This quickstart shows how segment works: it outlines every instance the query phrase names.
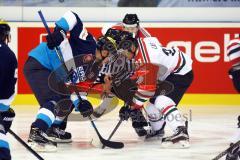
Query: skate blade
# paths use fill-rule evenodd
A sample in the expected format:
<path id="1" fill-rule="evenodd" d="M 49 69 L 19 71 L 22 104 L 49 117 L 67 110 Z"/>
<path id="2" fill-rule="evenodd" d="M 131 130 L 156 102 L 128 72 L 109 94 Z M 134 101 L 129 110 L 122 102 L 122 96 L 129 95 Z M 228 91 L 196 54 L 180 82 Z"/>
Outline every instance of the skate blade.
<path id="1" fill-rule="evenodd" d="M 59 143 L 71 143 L 72 141 L 72 139 L 61 139 L 53 137 L 48 137 L 46 138 L 54 142 Z"/>
<path id="2" fill-rule="evenodd" d="M 190 145 L 189 141 L 180 141 L 176 143 L 168 142 L 162 142 L 161 146 L 162 148 L 173 149 L 186 149 L 190 147 Z"/>
<path id="3" fill-rule="evenodd" d="M 34 142 L 28 142 L 28 145 L 34 150 L 38 152 L 56 152 L 57 151 L 57 147 L 56 146 L 48 145 L 39 144 Z"/>
<path id="4" fill-rule="evenodd" d="M 162 138 L 164 137 L 159 137 L 161 136 L 157 137 L 153 137 L 149 138 L 144 138 L 144 141 L 148 142 L 152 142 L 155 141 L 153 142 L 157 141 L 162 142 Z"/>

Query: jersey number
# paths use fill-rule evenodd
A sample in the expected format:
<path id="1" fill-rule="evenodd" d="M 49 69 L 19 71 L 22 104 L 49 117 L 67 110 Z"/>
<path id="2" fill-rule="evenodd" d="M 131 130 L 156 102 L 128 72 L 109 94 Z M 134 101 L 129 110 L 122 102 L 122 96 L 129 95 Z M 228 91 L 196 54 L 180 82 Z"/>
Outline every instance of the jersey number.
<path id="1" fill-rule="evenodd" d="M 162 50 L 167 56 L 172 55 L 170 56 L 174 56 L 174 55 L 176 52 L 177 51 L 173 48 L 170 49 L 162 48 Z"/>

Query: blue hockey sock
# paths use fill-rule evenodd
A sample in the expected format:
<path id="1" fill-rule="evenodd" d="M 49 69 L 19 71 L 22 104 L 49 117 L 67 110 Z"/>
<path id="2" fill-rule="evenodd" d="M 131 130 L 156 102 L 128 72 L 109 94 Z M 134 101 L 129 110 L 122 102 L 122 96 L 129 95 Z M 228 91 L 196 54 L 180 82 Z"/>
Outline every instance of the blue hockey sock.
<path id="1" fill-rule="evenodd" d="M 40 129 L 45 132 L 46 132 L 46 131 L 53 123 L 55 119 L 54 110 L 55 105 L 51 102 L 46 103 L 41 109 L 40 107 L 40 110 L 38 112 L 36 121 L 32 124 L 32 127 L 35 127 Z"/>

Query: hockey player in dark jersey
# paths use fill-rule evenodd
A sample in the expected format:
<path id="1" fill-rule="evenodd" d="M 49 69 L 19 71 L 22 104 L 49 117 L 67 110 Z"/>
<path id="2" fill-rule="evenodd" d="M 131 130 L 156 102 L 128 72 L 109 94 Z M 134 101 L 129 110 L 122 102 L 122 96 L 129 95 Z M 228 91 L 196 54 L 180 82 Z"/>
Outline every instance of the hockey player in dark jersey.
<path id="1" fill-rule="evenodd" d="M 10 107 L 15 95 L 15 85 L 17 78 L 17 60 L 15 55 L 12 50 L 8 47 L 8 44 L 11 40 L 10 31 L 10 27 L 5 21 L 1 20 L 0 21 L 0 159 L 3 160 L 10 160 L 11 158 L 9 147 L 9 145 L 6 138 L 6 134 L 8 131 L 12 123 L 13 119 L 15 116 L 14 110 Z"/>
<path id="2" fill-rule="evenodd" d="M 41 43 L 29 53 L 29 57 L 24 66 L 24 74 L 40 106 L 36 119 L 32 124 L 28 141 L 30 146 L 37 151 L 45 151 L 47 152 L 56 151 L 58 145 L 54 142 L 71 142 L 71 134 L 64 131 L 65 127 L 63 122 L 66 121 L 66 116 L 71 112 L 73 105 L 70 97 L 70 93 L 66 87 L 65 83 L 59 79 L 59 77 L 49 79 L 50 74 L 61 66 L 61 62 L 54 49 L 55 47 L 59 46 L 62 53 L 62 57 L 67 69 L 70 71 L 78 68 L 74 60 L 67 64 L 67 62 L 77 56 L 82 55 L 94 55 L 96 50 L 96 43 L 93 36 L 85 29 L 83 24 L 78 15 L 70 11 L 64 14 L 55 24 L 57 24 L 52 34 L 47 36 L 47 43 Z M 76 105 L 76 106 L 83 116 L 86 117 L 92 114 L 93 109 L 91 104 L 87 100 L 83 100 Z M 56 88 L 61 88 L 62 90 L 66 90 L 66 94 L 59 93 Z M 66 33 L 70 33 L 70 37 L 66 39 Z M 67 75 L 63 74 L 61 78 Z"/>
<path id="3" fill-rule="evenodd" d="M 87 117 L 91 115 L 93 111 L 93 108 L 90 102 L 83 97 L 82 100 L 77 99 L 75 94 L 71 92 L 70 86 L 79 82 L 83 82 L 90 79 L 93 81 L 92 72 L 89 72 L 89 67 L 81 65 L 90 59 L 89 65 L 96 73 L 94 73 L 97 77 L 97 68 L 106 60 L 108 56 L 110 57 L 116 48 L 115 41 L 107 37 L 101 37 L 96 43 L 93 36 L 85 29 L 78 15 L 70 11 L 65 13 L 61 19 L 56 22 L 56 26 L 53 33 L 47 36 L 47 43 L 41 43 L 29 53 L 29 57 L 24 66 L 24 74 L 32 90 L 40 105 L 40 107 L 36 119 L 32 124 L 28 141 L 30 146 L 37 151 L 49 152 L 56 151 L 57 147 L 56 142 L 71 142 L 71 133 L 65 132 L 67 117 L 71 112 L 73 108 L 81 113 L 83 117 Z M 58 56 L 53 48 L 59 46 L 62 53 L 62 57 Z M 68 39 L 65 35 L 70 31 L 70 36 Z M 60 57 L 64 62 L 59 61 Z M 65 69 L 67 69 L 67 74 Z"/>

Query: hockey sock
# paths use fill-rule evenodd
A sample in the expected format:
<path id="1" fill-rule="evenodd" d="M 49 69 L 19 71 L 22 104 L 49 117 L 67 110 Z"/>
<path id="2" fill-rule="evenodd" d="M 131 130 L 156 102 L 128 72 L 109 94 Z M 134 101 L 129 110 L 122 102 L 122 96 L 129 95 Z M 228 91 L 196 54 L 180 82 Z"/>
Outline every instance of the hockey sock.
<path id="1" fill-rule="evenodd" d="M 9 110 L 10 106 L 9 105 L 5 105 L 2 103 L 0 103 L 0 112 L 3 112 Z"/>
<path id="2" fill-rule="evenodd" d="M 149 121 L 151 125 L 152 130 L 156 131 L 161 129 L 163 127 L 164 123 L 165 122 L 163 117 L 161 115 L 160 111 L 151 103 L 150 103 L 146 106 L 146 110 L 148 115 Z"/>
<path id="3" fill-rule="evenodd" d="M 55 119 L 54 110 L 55 105 L 54 104 L 53 102 L 49 101 L 49 102 L 42 106 L 38 112 L 36 120 L 32 125 L 32 127 L 35 127 L 40 129 L 45 132 L 46 132 L 46 131 L 53 123 Z"/>
<path id="4" fill-rule="evenodd" d="M 146 91 L 139 89 L 138 89 L 133 97 L 132 101 L 132 105 L 134 109 L 142 108 L 144 104 L 150 97 L 154 95 L 154 92 L 150 91 Z"/>
<path id="5" fill-rule="evenodd" d="M 183 122 L 182 117 L 179 111 L 176 107 L 176 105 L 174 101 L 168 97 L 166 96 L 159 96 L 156 98 L 155 105 L 160 111 L 164 119 L 174 132 L 176 132 L 178 127 L 181 126 L 185 126 L 184 121 Z"/>

